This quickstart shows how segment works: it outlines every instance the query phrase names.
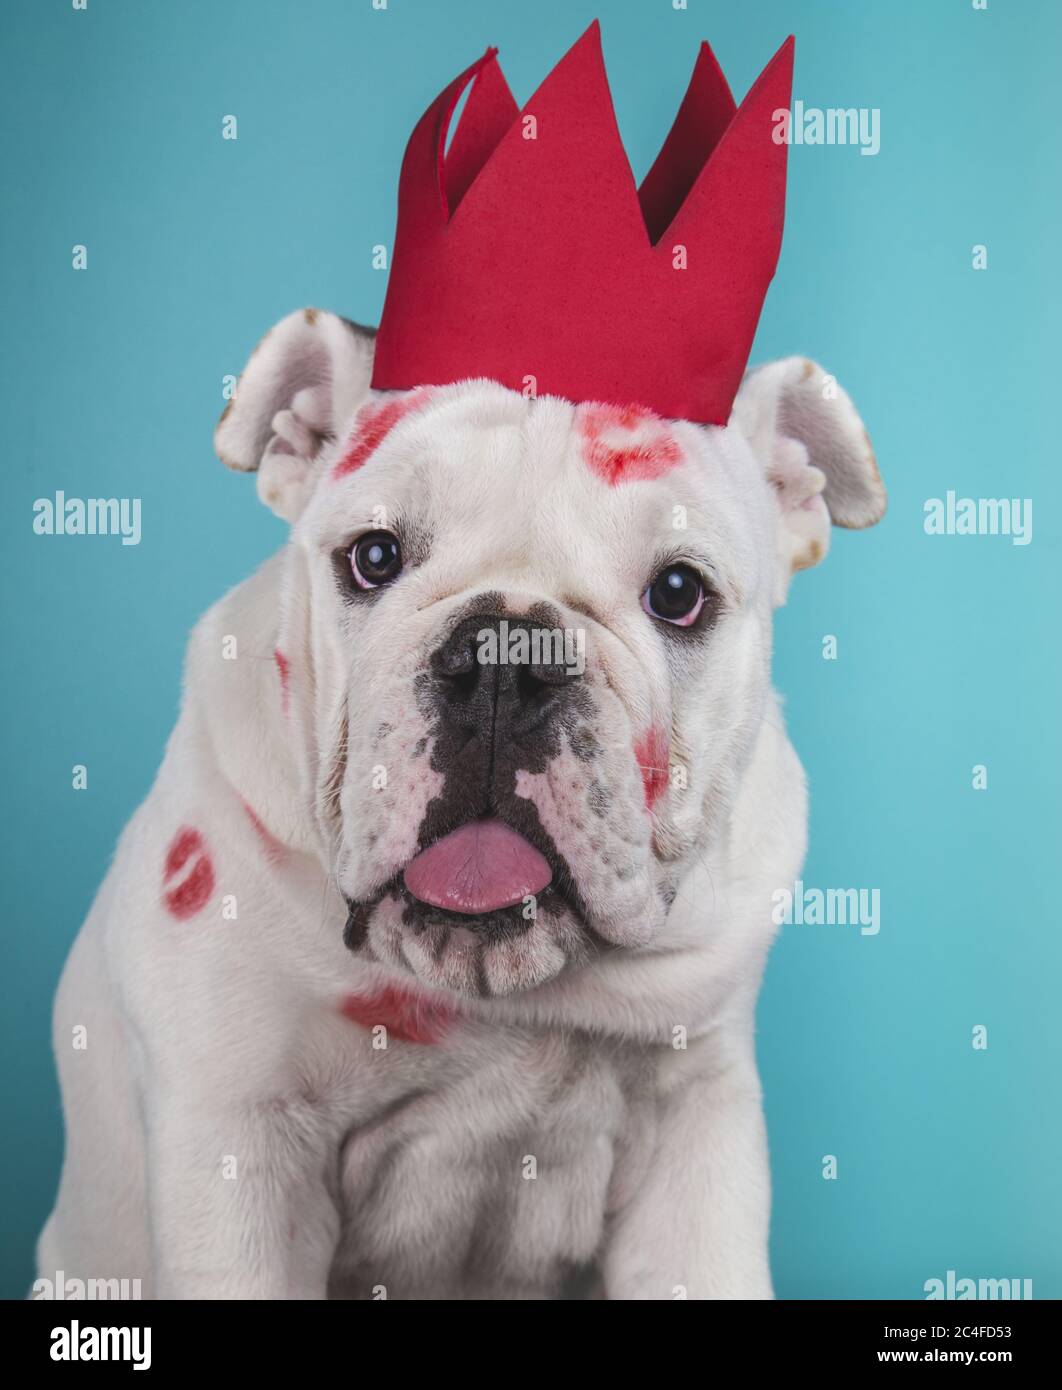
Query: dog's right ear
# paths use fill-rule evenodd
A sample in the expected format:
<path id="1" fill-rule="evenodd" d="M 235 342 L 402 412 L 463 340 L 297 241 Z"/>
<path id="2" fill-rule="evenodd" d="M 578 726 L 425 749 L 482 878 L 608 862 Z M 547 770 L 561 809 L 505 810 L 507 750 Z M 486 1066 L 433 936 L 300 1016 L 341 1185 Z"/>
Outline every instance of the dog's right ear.
<path id="1" fill-rule="evenodd" d="M 367 397 L 371 378 L 375 332 L 325 311 L 308 308 L 289 315 L 268 332 L 254 350 L 214 431 L 215 452 L 227 467 L 241 471 L 258 471 L 258 495 L 277 515 L 291 522 L 298 517 L 313 485 L 317 455 Z"/>

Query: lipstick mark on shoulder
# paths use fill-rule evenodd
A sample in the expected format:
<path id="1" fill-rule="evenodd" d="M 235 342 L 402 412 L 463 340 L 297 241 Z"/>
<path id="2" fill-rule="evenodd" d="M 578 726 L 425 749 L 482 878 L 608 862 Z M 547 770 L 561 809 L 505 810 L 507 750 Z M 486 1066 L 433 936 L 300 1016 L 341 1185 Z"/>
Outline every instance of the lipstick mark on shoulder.
<path id="1" fill-rule="evenodd" d="M 290 675 L 290 664 L 287 658 L 279 648 L 275 648 L 273 655 L 279 676 L 282 712 L 286 715 L 288 711 L 290 685 L 289 681 Z"/>
<path id="2" fill-rule="evenodd" d="M 208 902 L 214 890 L 215 876 L 213 865 L 202 836 L 195 828 L 185 827 L 178 830 L 167 851 L 163 869 L 163 903 L 172 916 L 181 921 L 196 915 Z"/>
<path id="3" fill-rule="evenodd" d="M 268 861 L 275 866 L 285 858 L 286 846 L 268 829 L 254 810 L 246 801 L 242 801 L 243 808 L 262 846 Z"/>

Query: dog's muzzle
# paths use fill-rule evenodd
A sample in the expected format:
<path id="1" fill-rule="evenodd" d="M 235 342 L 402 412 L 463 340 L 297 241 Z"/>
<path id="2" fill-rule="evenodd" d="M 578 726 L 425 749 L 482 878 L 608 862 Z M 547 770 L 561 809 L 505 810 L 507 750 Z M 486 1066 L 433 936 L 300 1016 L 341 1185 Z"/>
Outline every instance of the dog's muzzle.
<path id="1" fill-rule="evenodd" d="M 439 715 L 457 734 L 485 737 L 491 747 L 513 741 L 521 748 L 543 735 L 543 726 L 556 717 L 577 686 L 582 674 L 564 657 L 562 645 L 549 639 L 557 630 L 532 620 L 474 616 L 461 621 L 430 659 Z M 520 659 L 521 643 L 530 656 Z"/>

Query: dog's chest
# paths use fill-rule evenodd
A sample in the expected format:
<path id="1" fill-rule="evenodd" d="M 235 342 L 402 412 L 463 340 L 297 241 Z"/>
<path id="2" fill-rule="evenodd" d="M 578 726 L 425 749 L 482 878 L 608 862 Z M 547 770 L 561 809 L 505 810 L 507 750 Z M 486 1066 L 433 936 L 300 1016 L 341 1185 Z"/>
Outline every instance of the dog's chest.
<path id="1" fill-rule="evenodd" d="M 413 1086 L 347 1139 L 340 1160 L 343 1231 L 331 1278 L 331 1295 L 350 1298 L 548 1298 L 592 1295 L 594 1257 L 600 1247 L 618 1160 L 625 1158 L 631 1111 L 640 1105 L 642 1058 L 633 1049 L 613 1048 L 582 1035 L 504 1033 L 452 1058 L 452 1067 L 436 1054 L 424 1068 L 423 1087 Z"/>

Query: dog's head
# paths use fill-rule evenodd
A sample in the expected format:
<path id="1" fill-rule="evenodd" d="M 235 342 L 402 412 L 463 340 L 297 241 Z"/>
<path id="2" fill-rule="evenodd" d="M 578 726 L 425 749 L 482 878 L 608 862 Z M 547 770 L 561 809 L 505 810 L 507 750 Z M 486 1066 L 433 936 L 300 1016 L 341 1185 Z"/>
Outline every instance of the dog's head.
<path id="1" fill-rule="evenodd" d="M 434 986 L 497 996 L 540 984 L 605 947 L 642 947 L 664 939 L 668 908 L 682 877 L 725 816 L 762 717 L 769 684 L 771 617 L 793 573 L 825 555 L 831 522 L 860 528 L 879 520 L 886 501 L 866 433 L 848 397 L 809 360 L 788 359 L 748 374 L 726 429 L 663 420 L 642 409 L 528 398 L 488 381 L 371 396 L 372 334 L 331 315 L 308 309 L 279 323 L 253 355 L 215 436 L 219 454 L 230 467 L 257 471 L 260 495 L 293 524 L 279 624 L 277 683 L 324 850 L 350 910 L 345 934 L 350 948 Z"/>

